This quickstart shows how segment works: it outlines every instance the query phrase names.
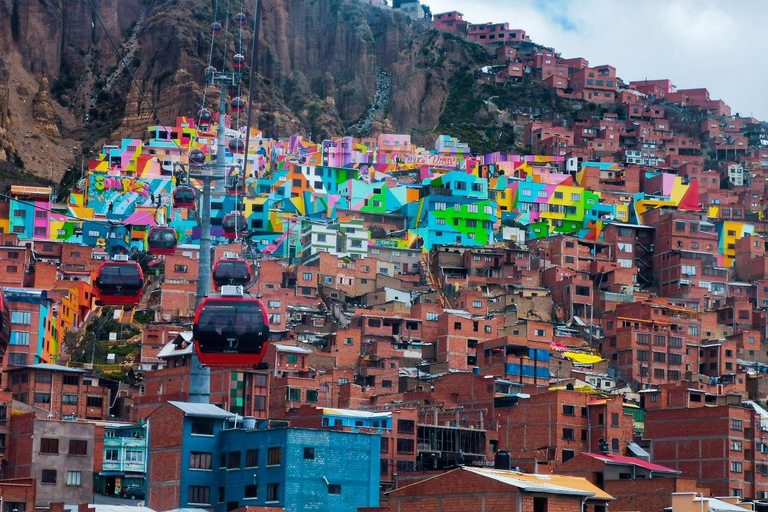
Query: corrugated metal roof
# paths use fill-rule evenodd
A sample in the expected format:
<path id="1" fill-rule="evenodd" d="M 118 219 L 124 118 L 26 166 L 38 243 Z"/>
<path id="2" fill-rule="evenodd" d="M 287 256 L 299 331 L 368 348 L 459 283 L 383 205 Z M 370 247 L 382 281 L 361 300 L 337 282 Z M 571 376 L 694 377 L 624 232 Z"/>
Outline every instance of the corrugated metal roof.
<path id="1" fill-rule="evenodd" d="M 32 365 L 10 368 L 5 371 L 16 371 L 24 369 L 33 369 L 53 371 L 71 372 L 78 373 L 87 373 L 87 371 L 82 369 L 76 368 L 72 368 L 64 366 L 54 364 L 44 363 L 40 363 Z"/>
<path id="2" fill-rule="evenodd" d="M 615 498 L 582 477 L 550 474 L 545 475 L 520 473 L 513 471 L 484 468 L 477 468 L 464 466 L 462 469 L 518 488 L 528 492 L 538 492 L 554 494 L 563 494 L 587 497 L 593 497 L 597 499 L 610 500 Z"/>
<path id="3" fill-rule="evenodd" d="M 390 418 L 392 415 L 391 411 L 387 412 L 374 412 L 358 410 L 348 409 L 327 408 L 323 408 L 323 415 L 332 415 L 361 418 Z"/>
<path id="4" fill-rule="evenodd" d="M 596 453 L 582 452 L 588 456 L 608 463 L 630 465 L 634 465 L 645 469 L 651 471 L 671 473 L 679 474 L 680 472 L 674 469 L 640 459 L 636 457 L 616 456 Z"/>
<path id="5" fill-rule="evenodd" d="M 235 413 L 228 412 L 213 404 L 195 403 L 185 402 L 169 401 L 168 403 L 182 410 L 186 416 L 216 418 L 227 419 L 236 417 Z"/>
<path id="6" fill-rule="evenodd" d="M 278 352 L 294 353 L 299 354 L 312 354 L 311 350 L 295 346 L 283 345 L 275 344 L 274 346 Z"/>
<path id="7" fill-rule="evenodd" d="M 147 507 L 116 504 L 89 504 L 88 506 L 89 510 L 92 509 L 96 512 L 156 512 L 152 509 Z M 79 506 L 75 505 L 65 505 L 64 509 L 67 511 L 77 512 Z M 199 512 L 203 509 L 195 509 L 195 512 Z"/>
<path id="8" fill-rule="evenodd" d="M 194 344 L 190 344 L 183 348 L 179 349 L 178 345 L 173 342 L 168 342 L 158 353 L 156 357 L 160 359 L 175 356 L 188 355 L 192 354 L 194 348 Z M 182 337 L 185 333 L 181 333 Z"/>

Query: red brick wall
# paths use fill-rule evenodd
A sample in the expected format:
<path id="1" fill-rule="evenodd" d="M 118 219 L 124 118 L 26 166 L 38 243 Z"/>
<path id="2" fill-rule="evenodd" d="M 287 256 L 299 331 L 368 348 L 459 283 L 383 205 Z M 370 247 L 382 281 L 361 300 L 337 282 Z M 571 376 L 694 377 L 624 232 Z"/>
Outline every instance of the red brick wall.
<path id="1" fill-rule="evenodd" d="M 486 510 L 491 511 L 517 511 L 517 499 L 522 499 L 522 512 L 533 512 L 533 496 L 520 494 L 517 488 L 503 484 L 492 479 L 459 469 L 394 490 L 389 496 L 390 500 L 389 507 L 390 512 L 460 512 Z M 547 512 L 580 512 L 582 504 L 581 498 L 574 496 L 545 495 L 548 500 Z"/>
<path id="2" fill-rule="evenodd" d="M 167 510 L 179 507 L 180 479 L 182 462 L 180 458 L 182 453 L 180 449 L 182 437 L 178 434 L 182 429 L 184 414 L 180 409 L 168 404 L 163 404 L 149 416 L 150 453 L 147 500 L 147 506 L 157 510 Z"/>

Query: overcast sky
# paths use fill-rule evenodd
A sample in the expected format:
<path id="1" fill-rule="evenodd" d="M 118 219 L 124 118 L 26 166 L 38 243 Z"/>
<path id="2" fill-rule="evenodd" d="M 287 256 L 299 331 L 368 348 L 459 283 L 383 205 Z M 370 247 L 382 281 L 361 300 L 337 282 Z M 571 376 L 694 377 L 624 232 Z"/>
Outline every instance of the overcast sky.
<path id="1" fill-rule="evenodd" d="M 464 19 L 474 23 L 508 21 L 511 28 L 523 28 L 534 42 L 555 48 L 564 58 L 585 57 L 592 65 L 609 64 L 617 68 L 617 75 L 625 81 L 668 78 L 680 89 L 706 87 L 712 99 L 723 99 L 735 112 L 768 121 L 768 0 L 455 0 L 422 0 L 435 13 L 457 10 L 465 14 Z"/>

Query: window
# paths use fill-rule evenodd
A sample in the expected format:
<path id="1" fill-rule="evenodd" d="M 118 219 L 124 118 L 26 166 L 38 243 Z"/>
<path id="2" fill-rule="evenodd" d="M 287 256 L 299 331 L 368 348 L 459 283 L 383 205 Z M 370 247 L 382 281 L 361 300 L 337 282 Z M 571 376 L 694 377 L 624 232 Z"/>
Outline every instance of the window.
<path id="1" fill-rule="evenodd" d="M 314 460 L 315 458 L 315 448 L 313 447 L 304 447 L 303 454 L 305 460 Z"/>
<path id="2" fill-rule="evenodd" d="M 306 272 L 302 274 L 303 280 L 307 281 L 311 281 L 312 279 L 312 273 L 308 273 Z"/>
<path id="3" fill-rule="evenodd" d="M 63 384 L 66 385 L 79 385 L 79 377 L 75 375 L 65 375 L 63 378 Z"/>
<path id="4" fill-rule="evenodd" d="M 214 420 L 209 418 L 191 418 L 191 433 L 194 435 L 213 435 L 214 427 Z"/>
<path id="5" fill-rule="evenodd" d="M 10 344 L 20 346 L 29 346 L 30 338 L 30 333 L 26 332 L 12 331 L 10 338 Z M 44 382 L 39 380 L 40 375 L 38 375 L 38 382 Z M 44 374 L 47 375 L 50 377 L 50 374 Z"/>
<path id="6" fill-rule="evenodd" d="M 409 420 L 399 419 L 398 422 L 398 427 L 397 429 L 399 433 L 413 433 L 415 428 L 415 423 L 413 420 Z"/>
<path id="7" fill-rule="evenodd" d="M 228 453 L 227 462 L 227 469 L 240 469 L 241 465 L 241 451 L 232 451 Z"/>
<path id="8" fill-rule="evenodd" d="M 611 445 L 611 449 L 614 451 L 619 451 L 620 449 L 620 442 L 618 438 L 612 438 Z"/>
<path id="9" fill-rule="evenodd" d="M 742 442 L 739 440 L 732 440 L 731 443 L 731 450 L 736 451 L 742 451 Z"/>
<path id="10" fill-rule="evenodd" d="M 669 339 L 669 347 L 672 348 L 682 348 L 683 346 L 683 338 L 681 337 L 674 337 L 670 336 Z"/>
<path id="11" fill-rule="evenodd" d="M 429 312 L 426 315 L 426 320 L 429 321 L 438 321 L 439 319 L 439 313 L 435 313 Z"/>
<path id="12" fill-rule="evenodd" d="M 541 329 L 535 329 L 535 333 L 534 331 L 535 336 L 541 337 L 545 337 L 546 335 L 546 331 Z"/>
<path id="13" fill-rule="evenodd" d="M 118 461 L 120 460 L 119 455 L 119 450 L 115 449 L 109 449 L 105 451 L 105 460 L 110 461 Z"/>
<path id="14" fill-rule="evenodd" d="M 339 484 L 329 484 L 328 487 L 328 494 L 335 495 L 340 495 L 341 493 L 341 485 Z"/>
<path id="15" fill-rule="evenodd" d="M 317 403 L 318 401 L 318 391 L 316 390 L 306 390 L 306 402 L 309 403 Z"/>
<path id="16" fill-rule="evenodd" d="M 79 471 L 67 471 L 67 475 L 66 486 L 82 486 L 82 473 Z"/>
<path id="17" fill-rule="evenodd" d="M 41 484 L 57 484 L 57 471 L 50 469 L 43 469 L 42 472 Z"/>
<path id="18" fill-rule="evenodd" d="M 50 393 L 43 393 L 37 392 L 35 393 L 34 394 L 34 403 L 39 404 L 50 404 L 51 402 L 51 397 Z"/>
<path id="19" fill-rule="evenodd" d="M 563 428 L 563 432 L 562 436 L 564 440 L 575 440 L 574 429 L 570 428 Z"/>
<path id="20" fill-rule="evenodd" d="M 268 457 L 267 466 L 281 465 L 281 447 L 271 447 L 268 451 Z"/>
<path id="21" fill-rule="evenodd" d="M 51 383 L 52 381 L 52 373 L 44 372 L 40 372 L 35 374 L 35 381 L 38 383 Z"/>
<path id="22" fill-rule="evenodd" d="M 287 363 L 292 364 L 296 364 L 298 361 L 298 355 L 296 354 L 288 354 L 286 358 Z"/>
<path id="23" fill-rule="evenodd" d="M 174 267 L 174 271 L 178 273 L 187 273 L 188 271 L 188 266 L 186 265 L 175 264 Z"/>
<path id="24" fill-rule="evenodd" d="M 563 450 L 562 453 L 562 462 L 566 462 L 570 460 L 575 456 L 575 452 L 572 450 Z"/>
<path id="25" fill-rule="evenodd" d="M 575 407 L 572 405 L 565 405 L 565 403 L 562 407 L 564 416 L 565 415 L 572 416 L 575 414 Z"/>
<path id="26" fill-rule="evenodd" d="M 31 321 L 31 312 L 13 311 L 11 314 L 11 322 L 14 324 L 30 325 Z"/>
<path id="27" fill-rule="evenodd" d="M 380 452 L 385 453 L 387 453 L 389 449 L 389 438 L 385 437 L 381 437 L 380 450 Z"/>
<path id="28" fill-rule="evenodd" d="M 248 468 L 254 467 L 258 467 L 259 449 L 251 449 L 246 451 L 245 463 L 245 467 Z"/>
<path id="29" fill-rule="evenodd" d="M 397 438 L 397 453 L 403 454 L 407 454 L 414 453 L 414 440 L 405 438 Z"/>
<path id="30" fill-rule="evenodd" d="M 301 389 L 293 388 L 287 388 L 287 393 L 286 400 L 289 401 L 301 401 Z"/>
<path id="31" fill-rule="evenodd" d="M 258 484 L 249 484 L 245 485 L 244 492 L 244 499 L 258 499 Z"/>
<path id="32" fill-rule="evenodd" d="M 267 485 L 267 493 L 266 502 L 275 502 L 279 501 L 279 483 L 271 483 Z"/>
<path id="33" fill-rule="evenodd" d="M 204 486 L 190 486 L 189 489 L 189 500 L 188 500 L 190 504 L 203 504 L 207 505 L 210 501 L 210 487 Z"/>
<path id="34" fill-rule="evenodd" d="M 71 455 L 81 455 L 79 456 L 87 455 L 87 446 L 88 444 L 86 440 L 69 440 L 69 449 L 68 453 Z"/>
<path id="35" fill-rule="evenodd" d="M 742 463 L 740 462 L 731 462 L 731 472 L 741 473 L 742 471 Z"/>
<path id="36" fill-rule="evenodd" d="M 269 300 L 267 305 L 268 305 L 269 308 L 280 308 L 281 306 L 281 301 L 277 300 Z"/>
<path id="37" fill-rule="evenodd" d="M 212 468 L 212 454 L 208 452 L 190 452 L 190 463 L 189 465 L 190 469 L 197 469 L 208 470 Z"/>
<path id="38" fill-rule="evenodd" d="M 140 450 L 126 450 L 126 456 L 125 460 L 128 462 L 140 463 L 144 462 L 144 451 Z"/>
<path id="39" fill-rule="evenodd" d="M 101 397 L 88 396 L 87 399 L 87 406 L 90 407 L 98 407 L 98 408 L 102 407 L 103 402 L 103 398 Z"/>
<path id="40" fill-rule="evenodd" d="M 543 497 L 533 497 L 533 512 L 548 512 L 548 499 Z"/>
<path id="41" fill-rule="evenodd" d="M 480 301 L 473 301 L 472 305 L 474 309 L 475 308 L 481 308 L 482 306 L 482 302 Z"/>
<path id="42" fill-rule="evenodd" d="M 693 276 L 697 275 L 697 267 L 694 265 L 682 265 L 682 274 L 684 275 L 688 275 Z"/>

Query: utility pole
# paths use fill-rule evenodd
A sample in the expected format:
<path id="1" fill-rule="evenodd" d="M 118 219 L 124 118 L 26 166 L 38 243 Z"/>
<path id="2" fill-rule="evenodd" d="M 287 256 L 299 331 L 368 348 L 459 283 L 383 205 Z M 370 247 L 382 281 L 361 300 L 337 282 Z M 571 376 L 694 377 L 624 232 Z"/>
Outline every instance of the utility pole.
<path id="1" fill-rule="evenodd" d="M 225 153 L 226 139 L 226 86 L 236 86 L 240 78 L 240 74 L 233 72 L 216 72 L 207 76 L 210 85 L 220 85 L 220 93 L 217 158 L 215 164 L 189 165 L 189 177 L 202 181 L 202 195 L 200 209 L 200 221 L 201 227 L 199 261 L 196 295 L 196 308 L 210 292 L 211 272 L 211 209 L 212 183 L 217 183 L 213 193 L 223 194 L 226 174 L 226 157 Z M 202 365 L 194 349 L 191 358 L 189 401 L 196 403 L 208 403 L 210 398 L 210 368 Z"/>

